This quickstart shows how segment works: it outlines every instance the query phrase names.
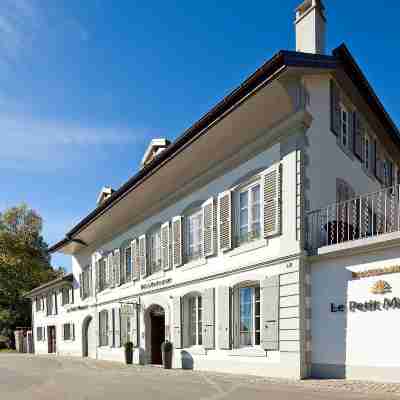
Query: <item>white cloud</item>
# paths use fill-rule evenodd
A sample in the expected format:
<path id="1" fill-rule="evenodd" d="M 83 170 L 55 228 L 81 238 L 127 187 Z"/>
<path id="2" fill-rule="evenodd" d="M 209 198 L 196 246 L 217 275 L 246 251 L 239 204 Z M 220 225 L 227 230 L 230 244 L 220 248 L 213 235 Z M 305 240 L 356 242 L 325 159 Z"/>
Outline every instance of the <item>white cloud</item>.
<path id="1" fill-rule="evenodd" d="M 39 120 L 22 113 L 13 113 L 9 114 L 0 112 L 0 130 L 1 134 L 0 147 L 0 169 L 17 170 L 49 170 L 49 166 L 59 169 L 68 167 L 73 163 L 79 162 L 83 157 L 87 157 L 88 152 L 99 152 L 112 146 L 120 146 L 138 144 L 144 141 L 145 135 L 143 130 L 136 130 L 118 126 L 86 126 L 80 123 L 67 122 L 61 121 Z"/>

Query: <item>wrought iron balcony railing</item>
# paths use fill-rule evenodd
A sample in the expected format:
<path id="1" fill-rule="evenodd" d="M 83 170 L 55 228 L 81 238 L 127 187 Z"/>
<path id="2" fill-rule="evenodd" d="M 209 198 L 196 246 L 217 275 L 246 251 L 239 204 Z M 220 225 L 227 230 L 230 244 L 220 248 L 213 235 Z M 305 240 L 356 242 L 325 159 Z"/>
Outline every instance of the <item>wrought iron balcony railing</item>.
<path id="1" fill-rule="evenodd" d="M 315 254 L 320 247 L 332 245 L 355 240 L 377 236 L 382 234 L 400 231 L 400 185 L 396 185 L 376 192 L 359 196 L 344 202 L 336 203 L 309 213 L 306 218 L 306 246 L 308 251 Z"/>

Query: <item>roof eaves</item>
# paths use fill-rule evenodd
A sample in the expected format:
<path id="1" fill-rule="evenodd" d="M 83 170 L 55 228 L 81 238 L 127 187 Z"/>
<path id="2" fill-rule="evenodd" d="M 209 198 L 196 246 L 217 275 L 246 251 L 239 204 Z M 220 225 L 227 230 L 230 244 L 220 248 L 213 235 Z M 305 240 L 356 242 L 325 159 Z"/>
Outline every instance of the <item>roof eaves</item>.
<path id="1" fill-rule="evenodd" d="M 62 282 L 73 282 L 73 273 L 69 273 L 61 277 L 48 282 L 33 289 L 30 292 L 26 293 L 24 297 L 31 297 L 36 294 L 45 289 L 58 284 Z"/>

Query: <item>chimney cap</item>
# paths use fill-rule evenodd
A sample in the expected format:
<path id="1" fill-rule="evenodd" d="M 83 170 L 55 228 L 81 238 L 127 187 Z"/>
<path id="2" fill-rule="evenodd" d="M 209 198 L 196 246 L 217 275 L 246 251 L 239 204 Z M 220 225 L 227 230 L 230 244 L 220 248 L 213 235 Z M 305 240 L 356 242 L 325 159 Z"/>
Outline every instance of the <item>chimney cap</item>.
<path id="1" fill-rule="evenodd" d="M 325 7 L 323 4 L 322 0 L 304 0 L 296 9 L 296 22 L 297 22 L 308 14 L 312 9 L 317 8 L 319 11 L 323 19 L 326 20 L 325 13 Z"/>

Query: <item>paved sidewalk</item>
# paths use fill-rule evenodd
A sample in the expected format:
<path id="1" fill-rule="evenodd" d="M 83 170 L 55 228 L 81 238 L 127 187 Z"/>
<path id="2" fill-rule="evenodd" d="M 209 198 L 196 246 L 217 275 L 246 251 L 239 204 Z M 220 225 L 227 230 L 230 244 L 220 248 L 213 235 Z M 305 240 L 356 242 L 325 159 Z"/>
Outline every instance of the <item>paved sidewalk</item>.
<path id="1" fill-rule="evenodd" d="M 238 400 L 266 399 L 279 400 L 293 399 L 300 400 L 324 400 L 367 399 L 371 400 L 400 399 L 400 384 L 384 384 L 335 380 L 318 380 L 292 381 L 215 373 L 177 370 L 165 370 L 160 368 L 145 366 L 127 366 L 123 364 L 103 361 L 87 360 L 76 358 L 35 356 L 15 354 L 0 354 L 0 399 L 13 400 L 65 400 L 85 400 L 100 399 L 115 400 L 133 398 L 144 400 L 161 399 L 170 400 L 217 400 L 221 399 Z"/>

